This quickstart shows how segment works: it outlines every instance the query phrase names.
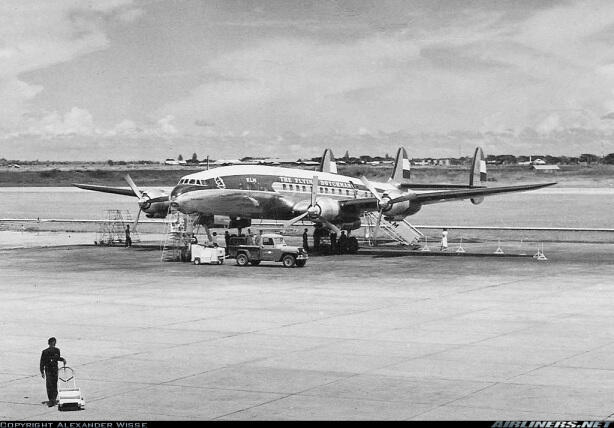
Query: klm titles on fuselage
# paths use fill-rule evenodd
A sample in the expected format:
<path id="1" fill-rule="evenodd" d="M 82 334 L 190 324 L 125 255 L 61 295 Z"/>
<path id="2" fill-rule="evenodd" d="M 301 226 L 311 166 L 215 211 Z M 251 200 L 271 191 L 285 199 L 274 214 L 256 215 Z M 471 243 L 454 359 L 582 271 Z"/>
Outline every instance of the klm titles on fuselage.
<path id="1" fill-rule="evenodd" d="M 303 184 L 312 185 L 312 179 L 293 177 L 288 177 L 280 176 L 279 178 L 280 182 L 284 183 L 297 184 Z M 320 186 L 348 188 L 353 188 L 352 184 L 348 182 L 333 181 L 327 180 L 319 180 L 318 182 Z"/>

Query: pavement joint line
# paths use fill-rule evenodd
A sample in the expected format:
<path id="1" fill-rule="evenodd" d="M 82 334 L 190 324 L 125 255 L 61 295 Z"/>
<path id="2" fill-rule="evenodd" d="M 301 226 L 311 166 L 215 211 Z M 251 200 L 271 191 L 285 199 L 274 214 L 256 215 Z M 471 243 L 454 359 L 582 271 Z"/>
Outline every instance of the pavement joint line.
<path id="1" fill-rule="evenodd" d="M 569 420 L 571 415 L 556 412 L 558 413 L 554 413 L 554 416 L 542 417 L 538 416 L 534 416 L 527 418 L 520 417 L 515 419 L 523 420 L 526 419 L 538 420 L 542 419 L 563 420 Z M 468 409 L 474 409 L 497 410 L 509 410 L 509 408 L 486 407 L 480 406 L 471 406 L 460 404 L 453 404 L 453 406 Z M 602 420 L 603 417 L 592 415 L 589 420 Z M 524 413 L 534 413 L 530 410 L 516 409 Z M 583 415 L 584 419 L 589 415 Z M 485 420 L 492 420 L 492 417 Z M 442 407 L 443 406 L 438 406 L 435 408 Z M 424 412 L 427 413 L 431 410 Z"/>

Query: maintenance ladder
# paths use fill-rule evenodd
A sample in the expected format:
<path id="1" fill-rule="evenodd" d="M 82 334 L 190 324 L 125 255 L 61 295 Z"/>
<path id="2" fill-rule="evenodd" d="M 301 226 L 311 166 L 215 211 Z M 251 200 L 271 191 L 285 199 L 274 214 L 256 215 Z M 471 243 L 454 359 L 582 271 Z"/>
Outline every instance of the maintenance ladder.
<path id="1" fill-rule="evenodd" d="M 105 221 L 101 223 L 96 242 L 99 245 L 113 246 L 125 244 L 125 230 L 127 224 L 132 224 L 132 217 L 129 210 L 126 210 L 124 216 L 120 210 L 114 209 L 116 210 L 106 210 Z M 132 227 L 130 235 L 133 243 L 140 242 L 140 237 L 135 227 Z"/>
<path id="2" fill-rule="evenodd" d="M 187 229 L 188 223 L 188 216 L 175 209 L 175 208 L 170 207 L 166 219 L 165 236 L 162 249 L 161 261 L 182 261 L 182 256 L 185 257 L 189 249 L 191 234 Z"/>

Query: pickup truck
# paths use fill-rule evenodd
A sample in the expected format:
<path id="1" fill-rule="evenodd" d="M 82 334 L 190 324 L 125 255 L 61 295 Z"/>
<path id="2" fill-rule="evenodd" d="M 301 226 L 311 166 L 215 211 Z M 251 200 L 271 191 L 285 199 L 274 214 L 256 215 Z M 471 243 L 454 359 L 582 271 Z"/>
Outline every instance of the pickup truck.
<path id="1" fill-rule="evenodd" d="M 261 261 L 268 261 L 281 262 L 284 267 L 304 267 L 308 258 L 307 252 L 301 247 L 287 246 L 282 235 L 277 234 L 263 234 L 261 237 L 261 245 L 240 244 L 236 245 L 230 244 L 228 248 L 228 257 L 235 258 L 238 266 L 246 266 L 250 264 L 255 266 L 260 264 Z"/>

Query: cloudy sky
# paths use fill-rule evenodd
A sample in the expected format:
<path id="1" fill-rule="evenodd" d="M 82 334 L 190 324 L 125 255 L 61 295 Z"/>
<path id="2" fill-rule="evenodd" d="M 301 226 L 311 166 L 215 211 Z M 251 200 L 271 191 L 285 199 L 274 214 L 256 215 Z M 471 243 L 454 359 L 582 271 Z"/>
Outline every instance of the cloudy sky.
<path id="1" fill-rule="evenodd" d="M 445 1 L 317 0 L 217 0 L 3 0 L 0 4 L 0 158 L 65 160 L 146 159 L 157 160 L 182 154 L 228 158 L 259 155 L 289 157 L 317 156 L 327 146 L 337 154 L 393 153 L 401 143 L 415 156 L 467 155 L 477 143 L 490 153 L 535 153 L 572 155 L 614 151 L 614 1 L 449 0 Z"/>

